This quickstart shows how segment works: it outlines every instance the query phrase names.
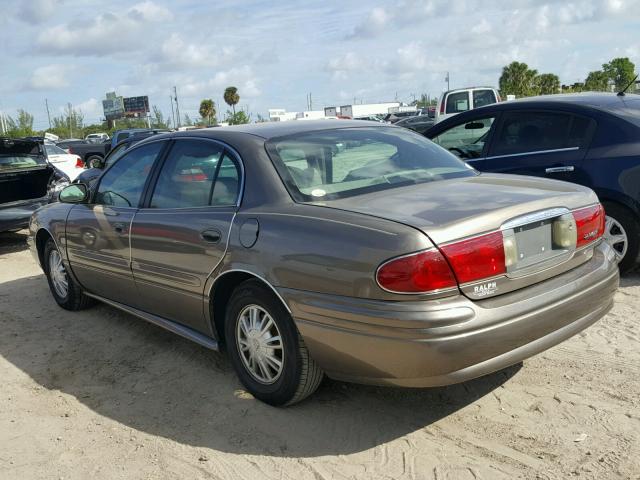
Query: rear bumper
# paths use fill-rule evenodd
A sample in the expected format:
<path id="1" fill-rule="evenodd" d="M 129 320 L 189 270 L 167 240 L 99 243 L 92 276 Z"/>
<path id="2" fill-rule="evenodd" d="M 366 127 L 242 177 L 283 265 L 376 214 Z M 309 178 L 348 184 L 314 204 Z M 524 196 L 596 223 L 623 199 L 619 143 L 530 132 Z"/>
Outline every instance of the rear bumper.
<path id="1" fill-rule="evenodd" d="M 505 368 L 551 347 L 571 337 L 603 317 L 613 305 L 613 297 L 619 282 L 618 271 L 611 248 L 602 241 L 588 262 L 566 273 L 524 289 L 485 300 L 472 302 L 462 295 L 437 300 L 414 302 L 385 302 L 318 294 L 288 289 L 278 289 L 289 305 L 299 330 L 312 356 L 330 377 L 360 383 L 417 387 L 445 385 L 464 381 Z"/>
<path id="2" fill-rule="evenodd" d="M 26 228 L 29 224 L 29 220 L 33 212 L 42 206 L 47 204 L 49 200 L 49 197 L 35 199 L 26 201 L 16 202 L 9 204 L 0 205 L 0 232 L 11 230 Z"/>

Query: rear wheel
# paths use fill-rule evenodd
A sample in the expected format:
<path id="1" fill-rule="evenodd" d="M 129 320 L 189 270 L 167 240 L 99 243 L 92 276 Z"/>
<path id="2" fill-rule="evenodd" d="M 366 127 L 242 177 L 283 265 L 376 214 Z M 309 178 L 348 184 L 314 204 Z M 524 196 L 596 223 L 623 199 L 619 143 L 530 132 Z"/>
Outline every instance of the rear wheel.
<path id="1" fill-rule="evenodd" d="M 620 272 L 625 273 L 633 269 L 637 264 L 638 257 L 640 253 L 640 225 L 637 218 L 629 211 L 625 208 L 615 204 L 605 203 L 604 205 L 606 217 L 604 238 L 612 247 L 615 252 L 619 264 Z"/>
<path id="2" fill-rule="evenodd" d="M 68 273 L 64 264 L 60 253 L 54 241 L 50 237 L 45 244 L 43 257 L 44 269 L 52 295 L 56 301 L 62 308 L 73 311 L 84 309 L 93 303 L 92 299 L 84 295 L 81 288 Z"/>
<path id="3" fill-rule="evenodd" d="M 102 164 L 103 160 L 103 158 L 97 155 L 91 155 L 86 161 L 86 166 L 89 168 L 100 168 Z"/>
<path id="4" fill-rule="evenodd" d="M 236 372 L 241 382 L 254 397 L 274 406 L 290 405 L 298 402 L 310 395 L 317 389 L 323 377 L 323 372 L 312 359 L 291 317 L 280 301 L 270 290 L 257 280 L 248 280 L 237 287 L 232 295 L 227 308 L 225 327 L 225 337 L 230 358 Z"/>

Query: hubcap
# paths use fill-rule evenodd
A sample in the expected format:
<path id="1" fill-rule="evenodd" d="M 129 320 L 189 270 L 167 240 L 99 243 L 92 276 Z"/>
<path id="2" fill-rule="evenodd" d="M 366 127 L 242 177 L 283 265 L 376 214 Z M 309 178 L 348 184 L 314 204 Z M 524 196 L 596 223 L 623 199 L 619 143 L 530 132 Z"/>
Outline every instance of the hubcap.
<path id="1" fill-rule="evenodd" d="M 242 310 L 238 318 L 236 330 L 236 338 L 238 350 L 245 369 L 259 382 L 265 384 L 271 384 L 278 380 L 283 370 L 284 362 L 284 352 L 280 332 L 275 322 L 268 312 L 258 305 L 249 305 Z"/>
<path id="2" fill-rule="evenodd" d="M 57 250 L 52 250 L 49 256 L 49 272 L 52 283 L 55 290 L 58 295 L 63 298 L 66 298 L 68 291 L 68 281 L 66 271 L 62 262 L 60 254 Z"/>
<path id="3" fill-rule="evenodd" d="M 610 216 L 606 216 L 604 237 L 614 250 L 616 256 L 616 260 L 619 262 L 623 259 L 627 251 L 628 243 L 627 233 L 621 224 L 617 220 Z"/>

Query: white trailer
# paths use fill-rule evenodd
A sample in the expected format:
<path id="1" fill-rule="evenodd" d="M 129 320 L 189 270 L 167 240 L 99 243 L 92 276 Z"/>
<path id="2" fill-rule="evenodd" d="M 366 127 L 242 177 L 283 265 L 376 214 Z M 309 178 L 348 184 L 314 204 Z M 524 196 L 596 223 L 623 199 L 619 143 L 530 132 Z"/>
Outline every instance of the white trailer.
<path id="1" fill-rule="evenodd" d="M 340 107 L 340 115 L 352 118 L 364 117 L 374 115 L 386 115 L 390 113 L 390 109 L 401 106 L 399 102 L 385 102 L 387 103 L 367 104 L 362 104 L 344 105 Z"/>

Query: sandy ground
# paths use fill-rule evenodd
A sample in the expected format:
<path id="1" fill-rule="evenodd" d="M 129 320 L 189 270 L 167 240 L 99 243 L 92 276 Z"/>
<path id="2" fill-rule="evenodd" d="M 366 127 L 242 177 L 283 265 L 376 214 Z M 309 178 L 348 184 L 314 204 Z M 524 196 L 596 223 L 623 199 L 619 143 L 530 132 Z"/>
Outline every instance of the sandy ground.
<path id="1" fill-rule="evenodd" d="M 277 409 L 259 403 L 242 390 L 226 358 L 104 305 L 73 314 L 56 307 L 42 274 L 29 255 L 23 234 L 2 234 L 0 238 L 0 479 L 31 479 L 307 479 L 541 479 L 578 478 L 595 479 L 640 479 L 640 274 L 624 277 L 614 310 L 607 317 L 570 341 L 510 369 L 454 387 L 419 390 L 375 388 L 325 381 L 314 397 L 293 408 Z"/>

